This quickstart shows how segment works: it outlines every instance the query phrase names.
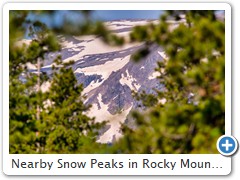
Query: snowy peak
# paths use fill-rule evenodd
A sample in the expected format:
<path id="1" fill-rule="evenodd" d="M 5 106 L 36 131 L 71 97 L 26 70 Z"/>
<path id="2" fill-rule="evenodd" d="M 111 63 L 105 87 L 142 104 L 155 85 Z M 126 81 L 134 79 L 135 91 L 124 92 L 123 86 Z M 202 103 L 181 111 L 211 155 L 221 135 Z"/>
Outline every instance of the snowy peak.
<path id="1" fill-rule="evenodd" d="M 140 92 L 144 90 L 148 93 L 154 93 L 153 88 L 161 89 L 161 86 L 156 78 L 159 74 L 154 71 L 157 66 L 157 61 L 161 61 L 163 58 L 167 58 L 161 47 L 154 45 L 150 48 L 150 53 L 147 57 L 136 63 L 131 60 L 131 55 L 144 46 L 144 45 L 137 43 L 129 43 L 121 47 L 110 46 L 102 42 L 101 38 L 94 36 L 69 37 L 61 36 L 59 38 L 62 45 L 62 49 L 60 53 L 65 63 L 71 60 L 75 62 L 72 67 L 75 73 L 78 82 L 84 84 L 84 89 L 83 93 L 87 96 L 85 103 L 93 105 L 87 115 L 94 117 L 97 122 L 108 121 L 107 126 L 99 137 L 98 142 L 105 143 L 110 143 L 121 137 L 121 124 L 125 122 L 130 111 L 137 108 L 139 104 L 132 96 L 132 92 Z M 124 20 L 122 21 L 117 21 L 105 22 L 106 26 L 115 33 L 121 36 L 127 37 L 133 27 L 137 25 L 143 25 L 149 23 L 149 21 L 134 21 Z M 51 65 L 54 58 L 58 55 L 57 54 L 49 54 L 42 70 L 50 73 Z"/>

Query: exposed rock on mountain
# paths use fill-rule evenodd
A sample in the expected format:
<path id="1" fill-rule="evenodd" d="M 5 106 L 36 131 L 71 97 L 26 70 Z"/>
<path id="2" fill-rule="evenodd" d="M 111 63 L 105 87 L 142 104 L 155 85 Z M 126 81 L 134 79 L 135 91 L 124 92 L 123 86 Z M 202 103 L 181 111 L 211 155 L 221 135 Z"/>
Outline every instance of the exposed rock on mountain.
<path id="1" fill-rule="evenodd" d="M 138 103 L 132 96 L 132 91 L 139 92 L 144 90 L 148 93 L 153 93 L 153 88 L 161 89 L 161 86 L 156 78 L 158 74 L 155 71 L 157 64 L 156 62 L 166 58 L 163 49 L 156 45 L 152 45 L 149 55 L 138 63 L 133 62 L 131 59 L 131 55 L 138 50 L 143 47 L 143 45 L 134 43 L 134 44 L 129 43 L 121 47 L 112 47 L 103 43 L 99 37 L 94 36 L 72 37 L 67 37 L 61 36 L 60 39 L 62 46 L 62 50 L 60 53 L 64 62 L 74 60 L 75 62 L 72 67 L 76 75 L 78 82 L 84 84 L 84 93 L 87 98 L 85 103 L 92 104 L 92 107 L 88 114 L 95 117 L 97 122 L 108 121 L 107 126 L 98 140 L 100 143 L 109 143 L 121 136 L 120 128 L 121 124 L 125 122 L 127 116 L 131 110 L 138 107 Z M 107 27 L 120 36 L 126 37 L 130 32 L 133 26 L 146 24 L 149 21 L 130 21 L 124 20 L 122 21 L 118 21 L 106 22 Z M 49 74 L 51 70 L 51 65 L 56 54 L 49 54 L 42 70 Z"/>

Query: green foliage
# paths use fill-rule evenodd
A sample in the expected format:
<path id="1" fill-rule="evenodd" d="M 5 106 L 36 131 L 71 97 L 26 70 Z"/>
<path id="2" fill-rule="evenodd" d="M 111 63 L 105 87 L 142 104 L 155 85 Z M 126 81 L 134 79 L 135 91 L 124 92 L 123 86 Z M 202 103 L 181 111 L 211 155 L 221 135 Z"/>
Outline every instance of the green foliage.
<path id="1" fill-rule="evenodd" d="M 11 11 L 9 24 L 10 28 L 9 65 L 9 108 L 10 112 L 9 117 L 9 149 L 10 153 L 93 153 L 100 145 L 96 143 L 96 138 L 98 134 L 98 130 L 103 124 L 95 123 L 93 118 L 89 118 L 85 113 L 90 107 L 83 104 L 84 98 L 82 94 L 83 86 L 78 84 L 71 67 L 70 63 L 64 64 L 60 61 L 60 57 L 56 58 L 55 66 L 53 68 L 53 74 L 51 78 L 40 72 L 31 73 L 26 65 L 31 64 L 40 69 L 46 54 L 52 52 L 59 51 L 61 48 L 53 31 L 49 29 L 46 25 L 38 21 L 29 21 L 27 17 L 29 13 L 36 13 L 52 15 L 52 11 Z M 26 31 L 26 24 L 28 24 L 29 30 L 29 35 L 33 38 L 29 45 L 19 43 Z M 46 92 L 41 91 L 41 85 L 48 82 L 51 84 L 50 89 Z"/>
<path id="2" fill-rule="evenodd" d="M 162 16 L 160 24 L 152 24 L 135 28 L 131 35 L 132 41 L 139 41 L 155 43 L 163 47 L 167 54 L 168 58 L 158 63 L 158 68 L 155 70 L 160 73 L 159 82 L 164 84 L 164 90 L 157 92 L 158 96 L 148 95 L 145 93 L 136 96 L 142 100 L 144 105 L 150 107 L 145 113 L 133 112 L 132 117 L 136 120 L 137 128 L 133 130 L 126 126 L 123 127 L 124 137 L 117 142 L 112 148 L 112 152 L 117 153 L 217 153 L 216 144 L 218 137 L 224 134 L 225 124 L 225 93 L 224 89 L 225 85 L 225 27 L 224 22 L 217 20 L 213 11 L 170 11 L 166 15 Z M 170 18 L 182 19 L 178 15 L 182 13 L 186 14 L 186 22 L 180 23 L 178 27 L 174 28 L 166 21 Z M 161 102 L 162 98 L 166 100 L 166 104 Z M 141 59 L 141 51 L 139 56 L 138 59 Z"/>
<path id="3" fill-rule="evenodd" d="M 77 81 L 73 72 L 68 63 L 59 69 L 55 70 L 51 83 L 50 90 L 46 93 L 48 104 L 46 104 L 44 110 L 42 114 L 41 122 L 43 126 L 39 132 L 40 136 L 39 137 L 40 141 L 45 140 L 40 144 L 44 147 L 44 153 L 89 153 L 90 147 L 86 146 L 85 148 L 85 144 L 95 143 L 97 135 L 97 129 L 101 127 L 101 124 L 95 124 L 93 119 L 89 118 L 85 113 L 90 107 L 83 105 L 83 94 L 82 96 L 83 86 L 81 85 L 77 85 Z"/>
<path id="4" fill-rule="evenodd" d="M 57 33 L 74 35 L 93 34 L 100 35 L 104 41 L 111 45 L 124 45 L 124 39 L 112 34 L 101 22 L 92 22 L 89 16 L 90 11 L 83 11 L 86 21 L 76 25 L 72 22 L 67 21 L 60 27 L 54 27 L 50 29 L 44 24 L 38 21 L 30 21 L 26 18 L 30 14 L 46 14 L 50 17 L 56 12 L 52 11 L 11 11 L 9 20 L 10 34 L 9 57 L 9 133 L 9 141 L 10 153 L 218 153 L 215 146 L 217 138 L 224 133 L 225 123 L 225 26 L 224 22 L 217 20 L 213 11 L 170 11 L 160 18 L 160 24 L 151 24 L 134 28 L 130 36 L 131 41 L 143 42 L 147 45 L 132 57 L 137 61 L 149 54 L 149 48 L 153 44 L 157 44 L 165 49 L 168 59 L 159 62 L 156 70 L 160 73 L 159 82 L 164 85 L 164 89 L 153 95 L 144 93 L 135 95 L 145 107 L 145 113 L 133 112 L 132 116 L 135 120 L 136 128 L 132 129 L 123 124 L 123 138 L 116 142 L 110 147 L 96 143 L 98 131 L 104 124 L 96 124 L 93 118 L 89 118 L 86 114 L 89 107 L 84 105 L 83 86 L 78 85 L 70 64 L 63 64 L 57 56 L 51 79 L 42 73 L 31 73 L 26 66 L 30 63 L 37 67 L 43 63 L 45 54 L 61 50 L 56 37 Z M 29 34 L 33 39 L 29 45 L 16 43 L 22 39 L 26 31 L 26 27 L 29 27 Z M 174 28 L 167 21 L 171 19 L 181 20 L 180 14 L 186 14 L 186 22 L 180 23 L 178 27 Z M 49 91 L 43 93 L 39 87 L 48 81 L 51 85 Z M 162 100 L 167 100 L 164 104 Z"/>

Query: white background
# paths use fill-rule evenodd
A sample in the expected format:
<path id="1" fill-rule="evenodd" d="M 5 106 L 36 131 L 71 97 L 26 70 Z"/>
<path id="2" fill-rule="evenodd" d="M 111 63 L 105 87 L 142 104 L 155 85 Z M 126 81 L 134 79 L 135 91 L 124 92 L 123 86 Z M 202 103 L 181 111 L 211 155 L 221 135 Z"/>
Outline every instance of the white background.
<path id="1" fill-rule="evenodd" d="M 239 131 L 240 123 L 240 109 L 236 108 L 238 107 L 240 98 L 239 97 L 240 90 L 239 81 L 236 80 L 240 78 L 240 70 L 238 69 L 240 66 L 240 57 L 239 53 L 237 53 L 240 48 L 240 37 L 238 33 L 240 33 L 240 21 L 236 18 L 240 16 L 240 1 L 232 0 L 228 0 L 226 1 L 216 1 L 219 2 L 228 2 L 232 7 L 232 98 L 232 128 L 233 132 L 232 135 L 235 136 L 238 141 L 240 140 L 240 129 Z M 1 179 L 36 179 L 70 179 L 68 178 L 75 179 L 125 179 L 123 180 L 132 179 L 190 179 L 194 178 L 199 179 L 221 179 L 225 178 L 230 179 L 239 179 L 240 173 L 238 170 L 240 166 L 240 157 L 239 152 L 233 157 L 232 172 L 229 176 L 198 176 L 194 177 L 188 176 L 131 176 L 133 177 L 127 176 L 100 176 L 96 177 L 90 176 L 51 176 L 53 177 L 47 176 L 30 177 L 28 176 L 14 176 L 8 177 L 1 172 Z M 78 2 L 184 2 L 184 1 L 169 0 L 165 1 L 159 0 L 153 0 L 149 1 L 145 0 L 133 0 L 129 1 L 125 0 L 120 1 L 116 0 L 109 1 L 97 0 L 79 1 Z M 77 2 L 76 0 L 65 0 L 60 2 Z M 45 0 L 45 2 L 54 2 L 55 0 Z M 1 162 L 0 167 L 2 170 L 2 152 L 1 155 Z M 44 2 L 40 0 L 35 0 L 35 2 Z M 5 106 L 2 103 L 2 95 L 1 98 L 1 106 Z M 0 26 L 1 35 L 2 37 L 2 28 Z M 1 10 L 1 22 L 2 20 L 2 8 Z M 2 77 L 2 72 L 1 75 L 1 86 L 2 84 Z M 194 0 L 193 2 L 202 2 L 200 1 Z M 1 6 L 5 1 L 1 1 Z M 216 2 L 214 1 L 204 1 L 207 2 Z M 2 116 L 2 107 L 0 107 L 1 111 Z M 57 3 L 61 1 L 56 0 Z M 1 146 L 2 144 L 2 137 L 1 139 Z M 23 1 L 27 3 L 27 0 Z M 2 55 L 2 52 L 0 52 L 0 55 Z M 2 93 L 2 87 L 1 89 L 1 95 Z M 2 21 L 0 25 L 2 26 Z M 2 61 L 1 66 L 2 68 Z M 190 1 L 185 1 L 186 2 Z"/>

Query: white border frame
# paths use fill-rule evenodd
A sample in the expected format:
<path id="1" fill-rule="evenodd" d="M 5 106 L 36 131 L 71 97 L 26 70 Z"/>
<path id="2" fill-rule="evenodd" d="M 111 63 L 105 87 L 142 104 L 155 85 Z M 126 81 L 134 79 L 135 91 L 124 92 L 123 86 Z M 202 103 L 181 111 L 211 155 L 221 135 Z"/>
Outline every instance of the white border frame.
<path id="1" fill-rule="evenodd" d="M 4 60 L 9 58 L 9 10 L 86 10 L 225 10 L 225 77 L 225 135 L 231 135 L 231 6 L 226 3 L 76 3 L 27 3 L 16 2 L 12 3 L 6 3 L 3 7 L 3 43 L 4 41 L 3 49 L 3 75 L 9 75 L 9 62 Z M 3 81 L 4 88 L 3 91 L 3 133 L 4 136 L 3 141 L 3 163 L 4 161 L 3 169 L 6 174 L 18 175 L 29 174 L 41 175 L 56 174 L 53 172 L 43 172 L 36 169 L 36 171 L 13 170 L 9 161 L 12 158 L 24 157 L 28 160 L 35 159 L 39 159 L 39 157 L 45 157 L 49 159 L 53 158 L 54 159 L 64 155 L 15 155 L 9 154 L 9 81 L 9 76 L 4 76 Z M 151 171 L 145 172 L 143 171 L 139 172 L 127 171 L 124 168 L 124 173 L 120 171 L 119 172 L 99 171 L 88 173 L 84 173 L 66 170 L 66 171 L 57 172 L 57 174 L 70 175 L 76 174 L 97 175 L 110 175 L 108 174 L 117 175 L 163 175 L 161 174 L 170 175 L 184 175 L 189 174 L 209 175 L 213 174 L 218 175 L 222 174 L 223 176 L 231 172 L 231 158 L 224 157 L 220 155 L 196 155 L 189 155 L 187 156 L 197 160 L 205 159 L 204 158 L 214 160 L 219 159 L 226 164 L 228 164 L 227 168 L 221 169 L 221 171 L 215 171 L 212 169 L 208 172 L 197 171 L 183 172 L 178 171 L 173 173 Z M 113 158 L 128 159 L 128 155 L 112 155 L 92 155 L 92 158 L 100 158 L 98 159 Z M 155 159 L 160 156 L 162 157 L 166 157 L 166 155 L 130 155 L 137 158 L 142 157 L 147 157 Z M 80 158 L 85 159 L 89 158 L 90 155 L 71 155 L 73 160 L 80 156 Z M 176 155 L 167 155 L 170 160 L 172 157 L 177 158 Z M 177 155 L 178 156 L 185 157 L 185 155 Z M 105 158 L 101 157 L 105 156 Z"/>

